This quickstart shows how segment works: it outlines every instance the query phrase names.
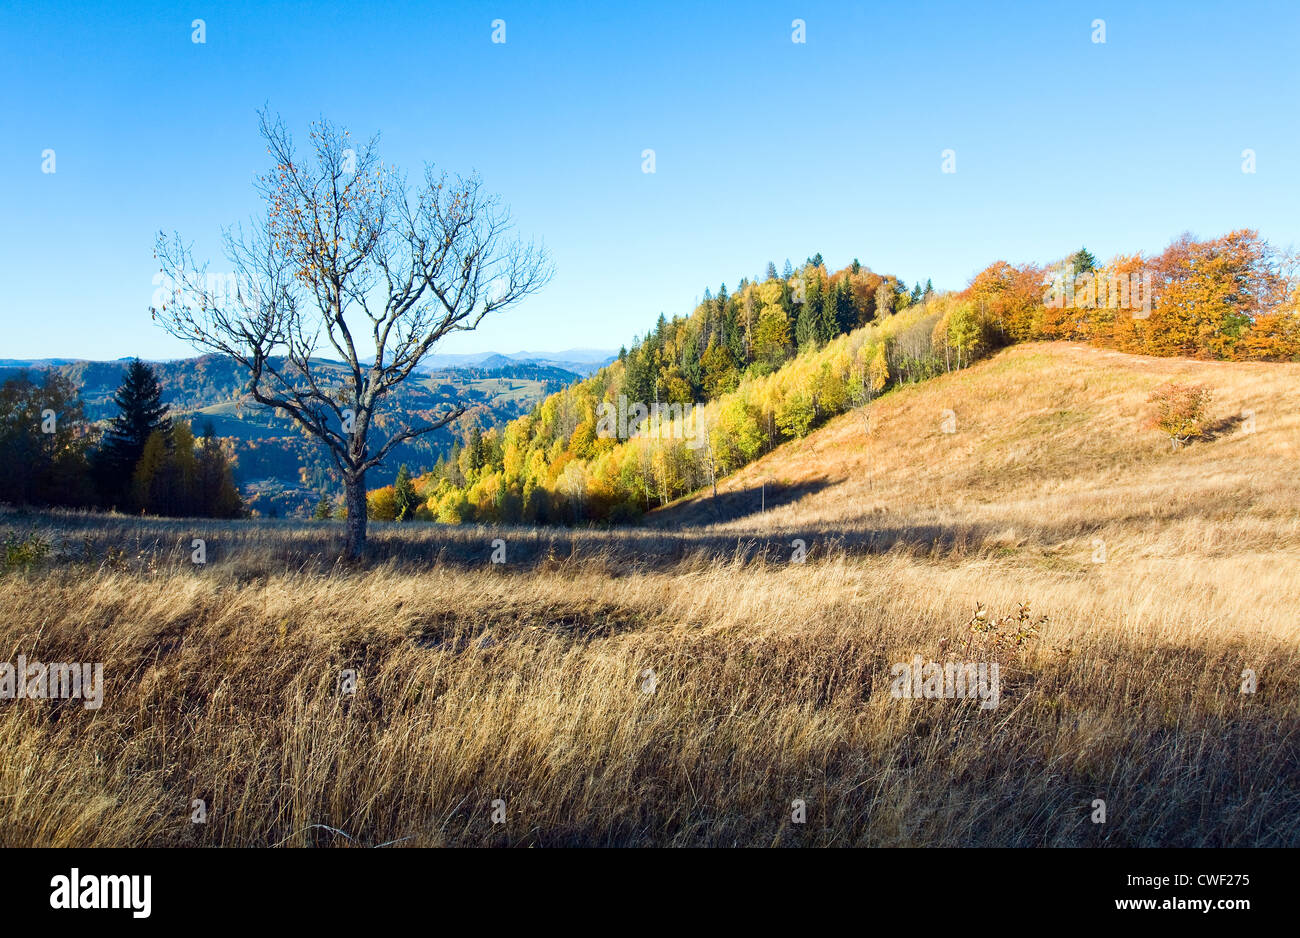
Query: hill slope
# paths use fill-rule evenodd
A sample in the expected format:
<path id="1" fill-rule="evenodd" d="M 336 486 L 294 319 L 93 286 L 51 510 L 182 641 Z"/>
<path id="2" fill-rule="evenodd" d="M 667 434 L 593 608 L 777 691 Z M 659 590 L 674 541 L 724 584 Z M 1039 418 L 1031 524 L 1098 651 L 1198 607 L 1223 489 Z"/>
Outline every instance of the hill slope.
<path id="1" fill-rule="evenodd" d="M 720 482 L 716 501 L 707 491 L 652 513 L 646 520 L 657 527 L 701 526 L 719 532 L 768 532 L 797 528 L 816 535 L 869 536 L 885 547 L 882 539 L 1035 545 L 1054 550 L 1067 546 L 1086 562 L 1095 548 L 1091 539 L 1151 543 L 1158 534 L 1170 551 L 1186 540 L 1223 538 L 1221 522 L 1231 518 L 1234 544 L 1297 546 L 1300 520 L 1300 366 L 1294 364 L 1234 363 L 1147 358 L 1066 343 L 1032 343 L 1009 348 L 966 370 L 898 389 L 871 404 L 869 426 L 863 409 L 839 416 L 806 438 L 786 444 Z M 1175 454 L 1160 433 L 1142 429 L 1150 390 L 1170 380 L 1208 384 L 1214 394 L 1209 437 Z M 951 411 L 950 433 L 944 432 L 945 411 Z"/>

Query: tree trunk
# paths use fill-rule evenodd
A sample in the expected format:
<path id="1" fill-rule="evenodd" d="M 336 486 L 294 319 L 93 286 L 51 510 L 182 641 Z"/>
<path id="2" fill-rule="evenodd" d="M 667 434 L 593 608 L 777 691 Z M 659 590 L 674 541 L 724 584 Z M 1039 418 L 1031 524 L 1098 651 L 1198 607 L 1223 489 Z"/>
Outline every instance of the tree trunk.
<path id="1" fill-rule="evenodd" d="M 350 560 L 358 560 L 363 556 L 366 544 L 367 510 L 365 472 L 345 477 L 346 506 L 347 510 L 345 556 Z"/>

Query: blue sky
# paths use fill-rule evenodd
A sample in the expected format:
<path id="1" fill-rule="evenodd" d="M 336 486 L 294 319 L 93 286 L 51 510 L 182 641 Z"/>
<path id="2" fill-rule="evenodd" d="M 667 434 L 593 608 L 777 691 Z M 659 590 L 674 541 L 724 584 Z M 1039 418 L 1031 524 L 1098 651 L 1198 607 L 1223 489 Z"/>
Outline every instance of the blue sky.
<path id="1" fill-rule="evenodd" d="M 1085 244 L 1103 258 L 1118 251 L 1157 250 L 1185 229 L 1206 237 L 1250 226 L 1281 247 L 1300 242 L 1300 141 L 1295 102 L 1300 3 L 918 3 L 588 4 L 226 4 L 54 4 L 7 1 L 0 10 L 0 357 L 179 357 L 190 351 L 149 322 L 154 232 L 178 230 L 220 269 L 219 228 L 259 212 L 251 180 L 267 166 L 254 111 L 267 103 L 303 138 L 308 120 L 325 115 L 363 136 L 380 131 L 384 158 L 412 171 L 429 161 L 451 171 L 475 171 L 510 205 L 521 233 L 545 239 L 558 274 L 547 290 L 438 351 L 619 347 L 664 313 L 688 313 L 704 289 L 820 252 L 834 268 L 858 258 L 876 270 L 956 288 L 993 259 L 1048 261 Z M 206 20 L 206 44 L 191 42 L 191 20 Z M 944 149 L 956 150 L 956 174 L 939 172 Z M 506 44 L 490 42 L 494 19 L 506 20 Z M 806 44 L 791 42 L 793 19 L 806 21 Z M 1258 171 L 1243 174 L 1241 152 L 1254 149 Z M 640 171 L 645 148 L 656 150 L 656 173 Z M 1105 19 L 1106 43 L 1093 43 L 1093 20 Z M 41 172 L 45 149 L 55 150 L 56 173 Z"/>

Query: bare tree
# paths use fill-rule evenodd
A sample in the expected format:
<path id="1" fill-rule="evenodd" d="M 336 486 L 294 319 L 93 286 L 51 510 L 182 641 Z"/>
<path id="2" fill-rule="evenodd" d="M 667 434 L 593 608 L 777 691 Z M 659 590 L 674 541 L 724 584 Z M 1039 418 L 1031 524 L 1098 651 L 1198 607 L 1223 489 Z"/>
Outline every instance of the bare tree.
<path id="1" fill-rule="evenodd" d="M 347 512 L 346 556 L 355 559 L 364 553 L 366 534 L 366 474 L 401 443 L 446 426 L 464 413 L 464 405 L 451 405 L 418 425 L 389 419 L 385 397 L 410 376 L 438 341 L 452 332 L 474 330 L 484 318 L 541 289 L 554 273 L 545 248 L 510 238 L 510 217 L 495 196 L 483 193 L 478 176 L 450 178 L 427 167 L 419 185 L 409 187 L 405 176 L 379 161 L 376 138 L 354 149 L 348 132 L 325 120 L 311 125 L 311 157 L 300 162 L 284 122 L 261 111 L 258 124 L 275 167 L 256 183 L 268 210 L 245 231 L 240 227 L 223 231 L 224 250 L 234 272 L 212 278 L 178 236 L 158 236 L 156 248 L 167 299 L 150 313 L 167 331 L 201 349 L 231 357 L 249 372 L 248 393 L 259 403 L 285 413 L 328 448 L 345 487 Z M 319 354 L 342 359 L 327 366 Z"/>

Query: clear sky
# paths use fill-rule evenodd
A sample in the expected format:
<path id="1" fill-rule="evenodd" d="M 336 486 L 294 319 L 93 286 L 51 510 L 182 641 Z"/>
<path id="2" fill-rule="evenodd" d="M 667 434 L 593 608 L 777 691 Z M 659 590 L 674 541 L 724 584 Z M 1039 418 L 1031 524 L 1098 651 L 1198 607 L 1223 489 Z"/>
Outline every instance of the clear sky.
<path id="1" fill-rule="evenodd" d="M 190 352 L 149 322 L 154 232 L 177 230 L 220 270 L 219 228 L 259 212 L 251 180 L 268 165 L 254 114 L 264 103 L 282 114 L 301 140 L 308 121 L 324 114 L 362 136 L 380 131 L 384 158 L 412 171 L 429 161 L 450 171 L 475 171 L 510 205 L 521 232 L 544 238 L 558 267 L 549 289 L 439 352 L 618 348 L 664 313 L 688 313 L 704 289 L 820 252 L 833 268 L 857 258 L 875 270 L 955 288 L 992 260 L 1049 261 L 1084 245 L 1103 258 L 1119 251 L 1158 250 L 1184 229 L 1206 237 L 1250 226 L 1281 247 L 1300 242 L 1299 2 L 1129 2 L 939 3 L 455 3 L 60 3 L 5 0 L 0 9 L 0 357 L 176 358 Z M 940 172 L 944 149 L 956 151 L 956 174 Z M 192 43 L 192 19 L 206 22 L 206 43 Z M 506 43 L 491 42 L 494 19 L 506 20 Z M 656 150 L 656 173 L 641 172 L 645 148 Z M 795 18 L 806 22 L 806 43 L 791 42 Z M 1256 151 L 1256 173 L 1241 172 L 1246 148 Z M 1105 19 L 1106 43 L 1093 43 L 1095 19 Z M 46 149 L 55 150 L 55 173 L 41 172 Z"/>

